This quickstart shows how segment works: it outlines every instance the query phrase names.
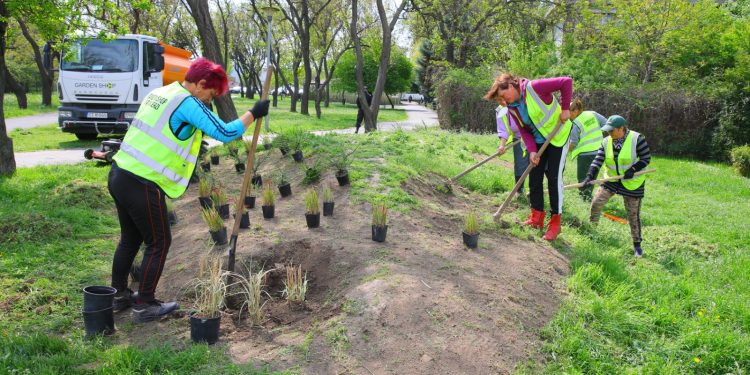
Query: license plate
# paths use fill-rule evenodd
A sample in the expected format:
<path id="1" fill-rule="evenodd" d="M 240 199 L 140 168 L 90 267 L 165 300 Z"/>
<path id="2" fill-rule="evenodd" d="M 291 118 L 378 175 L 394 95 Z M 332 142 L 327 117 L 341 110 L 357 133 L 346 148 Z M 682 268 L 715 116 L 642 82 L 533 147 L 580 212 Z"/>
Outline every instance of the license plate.
<path id="1" fill-rule="evenodd" d="M 88 112 L 87 114 L 87 118 L 107 118 L 108 116 L 108 114 L 106 113 L 94 112 Z"/>

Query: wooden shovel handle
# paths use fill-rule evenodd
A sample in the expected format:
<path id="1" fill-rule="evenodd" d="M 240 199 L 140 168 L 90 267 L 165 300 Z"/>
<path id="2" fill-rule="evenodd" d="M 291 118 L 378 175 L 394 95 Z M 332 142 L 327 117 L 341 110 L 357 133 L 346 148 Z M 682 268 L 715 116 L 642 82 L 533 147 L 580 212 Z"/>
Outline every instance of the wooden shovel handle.
<path id="1" fill-rule="evenodd" d="M 516 184 L 506 199 L 498 209 L 493 215 L 494 220 L 497 221 L 501 218 L 502 214 L 507 208 L 512 200 L 523 185 L 525 179 L 533 168 L 535 167 L 533 163 L 530 162 L 528 166 L 524 172 L 518 180 Z M 557 134 L 562 127 L 563 123 L 560 120 L 552 132 L 547 138 L 545 142 L 539 150 L 538 150 L 537 154 L 540 158 L 541 156 L 548 146 L 550 142 Z"/>
<path id="2" fill-rule="evenodd" d="M 239 230 L 241 218 L 244 213 L 244 200 L 251 177 L 254 163 L 255 154 L 261 126 L 262 118 L 258 118 L 255 122 L 255 126 L 250 150 L 248 150 L 247 162 L 247 166 L 244 173 L 242 185 L 235 207 L 235 215 L 233 228 L 231 233 L 231 237 L 228 258 L 228 270 L 234 272 L 236 246 Z M 274 70 L 273 66 L 269 66 L 267 72 L 262 94 L 261 100 L 266 100 L 269 94 L 272 74 Z"/>
<path id="3" fill-rule="evenodd" d="M 590 181 L 591 184 L 601 184 L 605 182 L 609 182 L 624 179 L 624 176 L 620 175 Z M 635 173 L 634 176 L 638 176 L 644 174 L 655 172 L 657 170 L 654 168 L 651 169 L 643 170 Z M 583 187 L 583 183 L 577 183 L 575 184 L 565 185 L 563 189 L 567 189 L 578 188 Z"/>
<path id="4" fill-rule="evenodd" d="M 494 158 L 500 156 L 505 152 L 502 153 L 498 151 L 484 159 L 478 163 L 472 166 L 455 176 L 449 179 L 449 183 L 453 183 L 458 179 Z M 517 140 L 506 146 L 506 151 L 514 146 L 520 142 L 520 140 Z"/>

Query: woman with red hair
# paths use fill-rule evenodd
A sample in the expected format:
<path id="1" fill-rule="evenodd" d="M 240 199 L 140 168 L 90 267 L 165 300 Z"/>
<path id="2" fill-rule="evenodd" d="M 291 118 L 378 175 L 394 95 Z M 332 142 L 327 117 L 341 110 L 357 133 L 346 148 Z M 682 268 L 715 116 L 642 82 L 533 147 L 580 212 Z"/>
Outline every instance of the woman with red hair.
<path id="1" fill-rule="evenodd" d="M 111 285 L 117 289 L 113 305 L 114 311 L 122 311 L 133 305 L 132 313 L 136 321 L 143 322 L 157 319 L 178 309 L 177 302 L 161 302 L 155 299 L 154 293 L 162 272 L 171 240 L 165 197 L 176 198 L 184 193 L 198 161 L 198 157 L 204 133 L 222 142 L 227 142 L 240 138 L 253 121 L 268 114 L 269 100 L 260 100 L 237 120 L 225 123 L 207 107 L 215 97 L 224 95 L 228 88 L 227 76 L 223 67 L 204 58 L 199 58 L 192 63 L 182 84 L 177 82 L 154 90 L 145 97 L 124 138 L 119 151 L 114 157 L 108 180 L 109 191 L 115 202 L 121 229 L 121 237 L 114 254 Z M 139 290 L 136 294 L 127 287 L 129 271 L 142 243 L 146 245 L 140 268 Z"/>

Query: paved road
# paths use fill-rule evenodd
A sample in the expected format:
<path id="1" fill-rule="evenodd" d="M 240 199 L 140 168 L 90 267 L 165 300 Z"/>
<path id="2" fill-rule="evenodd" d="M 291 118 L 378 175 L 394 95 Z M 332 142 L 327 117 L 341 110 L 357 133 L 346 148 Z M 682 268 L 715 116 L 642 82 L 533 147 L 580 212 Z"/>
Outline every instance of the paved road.
<path id="1" fill-rule="evenodd" d="M 23 128 L 21 129 L 37 127 L 43 125 L 56 124 L 58 121 L 58 112 L 52 112 L 43 114 L 30 116 L 11 118 L 5 120 L 6 124 L 7 131 L 9 132 L 15 129 Z"/>
<path id="2" fill-rule="evenodd" d="M 16 153 L 15 156 L 17 167 L 31 167 L 41 165 L 74 164 L 87 161 L 83 156 L 84 149 L 67 149 L 65 150 L 54 150 Z M 403 108 L 406 112 L 408 117 L 406 121 L 378 123 L 378 129 L 381 131 L 392 131 L 398 129 L 410 130 L 424 126 L 433 127 L 438 125 L 438 120 L 436 112 L 423 106 L 415 104 L 397 106 L 397 108 Z M 354 133 L 354 126 L 350 127 L 352 128 L 312 132 L 317 135 L 321 135 L 329 133 L 348 134 Z M 209 140 L 209 145 L 214 146 L 222 143 L 214 140 Z M 30 116 L 23 119 L 36 118 L 40 116 Z M 55 112 L 55 121 L 57 115 Z"/>

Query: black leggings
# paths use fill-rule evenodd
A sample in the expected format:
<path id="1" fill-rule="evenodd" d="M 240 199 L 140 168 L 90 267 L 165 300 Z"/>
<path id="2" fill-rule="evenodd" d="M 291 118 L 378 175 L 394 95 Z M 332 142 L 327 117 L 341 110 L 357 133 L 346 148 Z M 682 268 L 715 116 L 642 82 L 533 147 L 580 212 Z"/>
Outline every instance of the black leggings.
<path id="1" fill-rule="evenodd" d="M 547 176 L 550 204 L 550 212 L 553 214 L 562 214 L 563 198 L 562 173 L 564 169 L 568 147 L 567 143 L 562 147 L 557 147 L 550 144 L 541 156 L 539 164 L 530 171 L 529 178 L 530 202 L 532 208 L 539 211 L 544 211 L 544 197 L 543 180 L 545 175 Z M 537 144 L 538 149 L 541 149 L 542 144 Z"/>
<path id="2" fill-rule="evenodd" d="M 113 164 L 108 180 L 109 191 L 115 202 L 121 229 L 121 237 L 116 249 L 113 260 L 111 285 L 119 291 L 126 290 L 128 283 L 128 274 L 141 245 L 144 241 L 146 246 L 141 264 L 139 290 L 139 299 L 144 302 L 154 301 L 154 293 L 161 275 L 171 241 L 171 232 L 167 217 L 167 212 L 164 192 L 155 184 L 138 178 Z"/>

